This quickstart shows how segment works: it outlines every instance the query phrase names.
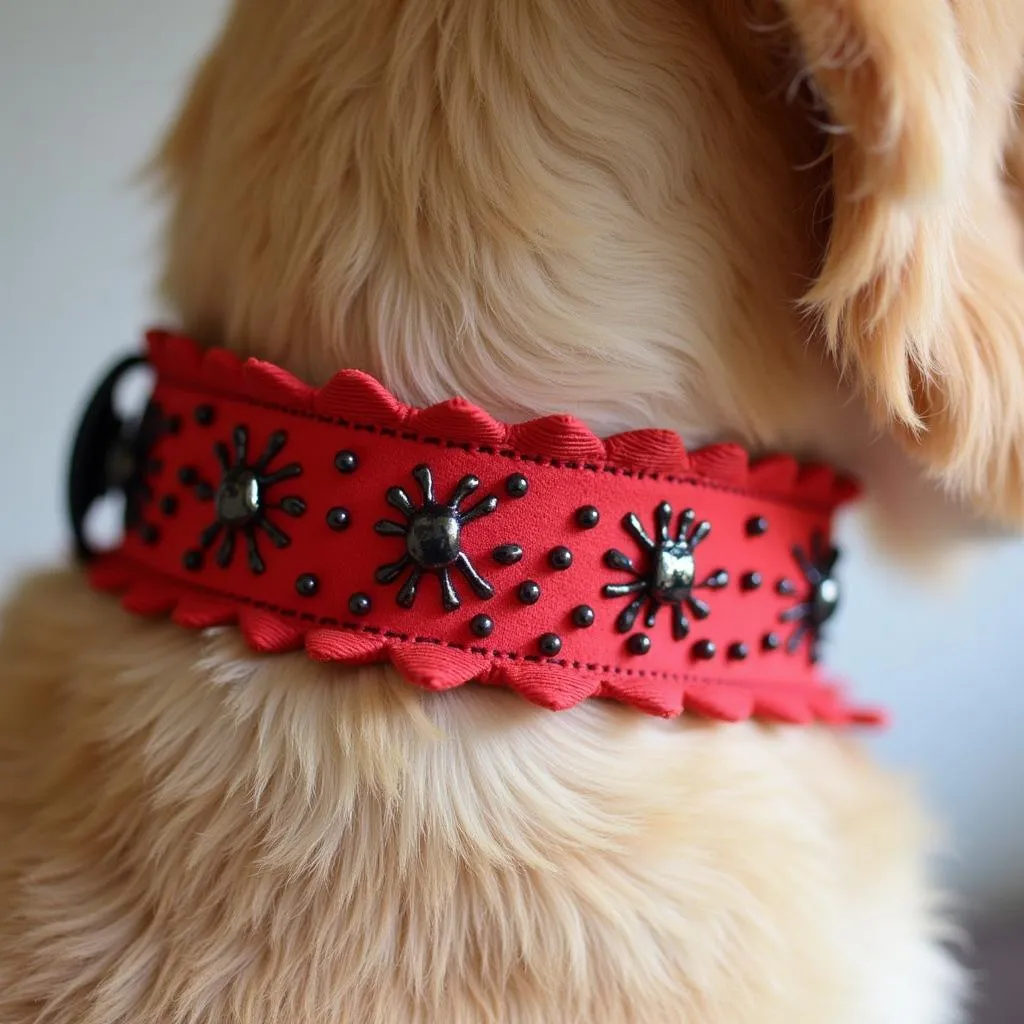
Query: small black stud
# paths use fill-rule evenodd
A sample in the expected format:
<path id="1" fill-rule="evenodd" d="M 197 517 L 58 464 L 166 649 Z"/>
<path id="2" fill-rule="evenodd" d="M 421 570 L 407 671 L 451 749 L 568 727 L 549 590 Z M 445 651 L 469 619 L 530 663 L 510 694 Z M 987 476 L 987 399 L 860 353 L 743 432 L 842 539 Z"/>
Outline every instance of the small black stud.
<path id="1" fill-rule="evenodd" d="M 529 487 L 529 483 L 526 477 L 521 474 L 513 474 L 506 479 L 506 491 L 509 496 L 513 498 L 521 498 L 527 494 Z"/>
<path id="2" fill-rule="evenodd" d="M 343 450 L 338 452 L 335 458 L 335 467 L 340 473 L 347 474 L 353 473 L 358 467 L 359 462 L 358 457 L 355 453 L 349 450 Z"/>
<path id="3" fill-rule="evenodd" d="M 492 618 L 483 614 L 479 614 L 471 620 L 470 627 L 475 636 L 482 638 L 487 638 L 492 634 L 494 627 L 494 622 Z"/>
<path id="4" fill-rule="evenodd" d="M 651 649 L 652 643 L 650 637 L 644 633 L 637 633 L 630 636 L 627 645 L 630 652 L 635 655 L 646 655 Z"/>
<path id="5" fill-rule="evenodd" d="M 326 518 L 328 526 L 335 531 L 342 531 L 348 528 L 350 521 L 350 514 L 347 509 L 340 507 L 335 507 L 329 511 Z"/>
<path id="6" fill-rule="evenodd" d="M 520 545 L 512 543 L 499 546 L 495 548 L 492 554 L 495 561 L 502 565 L 512 565 L 517 563 L 523 558 L 523 550 Z"/>
<path id="7" fill-rule="evenodd" d="M 192 572 L 198 571 L 202 568 L 204 560 L 202 552 L 195 550 L 189 550 L 183 557 L 183 564 L 186 570 Z"/>
<path id="8" fill-rule="evenodd" d="M 562 640 L 557 634 L 551 633 L 546 633 L 540 637 L 538 646 L 542 654 L 548 657 L 553 657 L 560 653 L 562 646 Z"/>
<path id="9" fill-rule="evenodd" d="M 754 537 L 764 535 L 768 529 L 768 520 L 763 516 L 753 516 L 746 521 L 746 531 L 749 536 Z"/>
<path id="10" fill-rule="evenodd" d="M 198 472 L 195 467 L 189 466 L 185 466 L 180 469 L 178 475 L 179 480 L 183 486 L 190 487 L 195 485 L 199 480 Z"/>
<path id="11" fill-rule="evenodd" d="M 319 581 L 316 575 L 310 574 L 302 574 L 296 581 L 296 589 L 299 594 L 304 597 L 312 597 L 319 591 Z"/>
<path id="12" fill-rule="evenodd" d="M 215 411 L 212 405 L 204 404 L 196 407 L 194 411 L 194 416 L 195 422 L 201 426 L 207 427 L 213 424 L 215 417 Z"/>
<path id="13" fill-rule="evenodd" d="M 572 622 L 578 628 L 589 628 L 595 622 L 595 613 L 592 607 L 584 604 L 574 607 L 572 614 Z"/>
<path id="14" fill-rule="evenodd" d="M 182 426 L 182 417 L 176 414 L 171 416 L 166 420 L 165 425 L 166 432 L 174 437 L 180 433 Z"/>
<path id="15" fill-rule="evenodd" d="M 208 502 L 213 500 L 216 492 L 213 486 L 204 480 L 195 485 L 195 495 L 200 501 Z"/>
<path id="16" fill-rule="evenodd" d="M 729 660 L 740 661 L 745 660 L 748 656 L 749 650 L 746 644 L 742 642 L 735 642 L 729 645 L 727 652 L 727 656 Z"/>
<path id="17" fill-rule="evenodd" d="M 791 581 L 787 579 L 780 579 L 777 583 L 775 588 L 777 593 L 782 596 L 791 596 L 796 594 L 797 590 L 796 585 Z"/>
<path id="18" fill-rule="evenodd" d="M 518 598 L 520 602 L 527 605 L 531 605 L 537 603 L 541 595 L 541 588 L 535 581 L 527 580 L 522 583 L 518 589 Z"/>
<path id="19" fill-rule="evenodd" d="M 139 535 L 142 542 L 148 546 L 153 546 L 159 541 L 160 533 L 159 528 L 149 523 L 141 525 Z"/>
<path id="20" fill-rule="evenodd" d="M 774 651 L 778 649 L 781 642 L 779 637 L 775 632 L 770 632 L 765 634 L 762 640 L 762 646 L 765 651 Z"/>
<path id="21" fill-rule="evenodd" d="M 711 640 L 700 640 L 693 645 L 693 653 L 695 657 L 701 660 L 711 660 L 715 655 L 717 651 L 716 645 Z"/>
<path id="22" fill-rule="evenodd" d="M 600 520 L 600 511 L 594 506 L 588 505 L 582 507 L 577 510 L 576 517 L 577 522 L 580 527 L 586 529 L 591 529 L 597 526 Z"/>
<path id="23" fill-rule="evenodd" d="M 179 504 L 177 497 L 173 495 L 167 495 L 161 499 L 160 507 L 164 515 L 169 517 L 174 515 L 178 512 Z"/>
<path id="24" fill-rule="evenodd" d="M 360 616 L 365 616 L 371 610 L 372 604 L 371 598 L 366 593 L 356 593 L 351 596 L 348 603 L 349 610 L 353 615 Z"/>
<path id="25" fill-rule="evenodd" d="M 552 549 L 549 555 L 549 563 L 554 570 L 563 571 L 571 567 L 573 559 L 572 553 L 567 547 L 559 546 Z"/>
<path id="26" fill-rule="evenodd" d="M 753 571 L 744 574 L 741 580 L 741 588 L 745 591 L 753 591 L 759 589 L 763 582 L 763 578 L 759 572 Z"/>

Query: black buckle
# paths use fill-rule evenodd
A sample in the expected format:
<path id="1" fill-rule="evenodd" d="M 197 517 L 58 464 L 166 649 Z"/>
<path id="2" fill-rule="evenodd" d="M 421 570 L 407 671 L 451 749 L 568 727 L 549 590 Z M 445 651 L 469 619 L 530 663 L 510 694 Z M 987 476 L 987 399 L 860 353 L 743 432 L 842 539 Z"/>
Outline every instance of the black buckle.
<path id="1" fill-rule="evenodd" d="M 85 533 L 85 519 L 94 503 L 112 491 L 120 490 L 126 497 L 125 529 L 130 529 L 138 513 L 138 489 L 148 452 L 162 421 L 158 410 L 150 403 L 141 417 L 122 418 L 115 408 L 114 397 L 117 386 L 129 372 L 146 363 L 145 357 L 133 355 L 118 362 L 105 376 L 95 392 L 82 418 L 75 437 L 68 475 L 67 506 L 79 560 L 88 560 L 96 554 Z"/>

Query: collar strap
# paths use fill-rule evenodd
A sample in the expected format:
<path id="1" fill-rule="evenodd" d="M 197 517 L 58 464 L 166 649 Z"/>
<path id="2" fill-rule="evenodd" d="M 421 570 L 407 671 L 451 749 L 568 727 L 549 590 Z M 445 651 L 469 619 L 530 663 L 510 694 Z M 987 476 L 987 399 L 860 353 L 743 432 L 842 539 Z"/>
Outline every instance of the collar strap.
<path id="1" fill-rule="evenodd" d="M 789 456 L 751 460 L 743 449 L 727 443 L 688 453 L 675 433 L 642 429 L 602 440 L 571 416 L 549 416 L 510 427 L 459 398 L 420 411 L 402 404 L 369 375 L 346 369 L 317 391 L 273 365 L 199 347 L 187 339 L 156 331 L 148 335 L 148 361 L 157 378 L 142 426 L 129 431 L 112 410 L 116 376 L 139 360 L 122 362 L 97 393 L 80 430 L 72 467 L 72 517 L 83 553 L 88 547 L 81 528 L 90 503 L 105 490 L 120 486 L 127 494 L 126 534 L 119 548 L 90 558 L 90 578 L 98 589 L 121 592 L 126 609 L 199 629 L 235 624 L 259 653 L 305 649 L 314 659 L 355 664 L 390 660 L 409 682 L 437 691 L 471 682 L 507 686 L 537 705 L 562 710 L 590 697 L 610 698 L 655 715 L 672 716 L 684 710 L 717 719 L 878 724 L 879 713 L 850 706 L 815 666 L 821 632 L 840 596 L 833 572 L 838 553 L 830 541 L 833 513 L 857 488 L 825 465 L 800 465 Z"/>

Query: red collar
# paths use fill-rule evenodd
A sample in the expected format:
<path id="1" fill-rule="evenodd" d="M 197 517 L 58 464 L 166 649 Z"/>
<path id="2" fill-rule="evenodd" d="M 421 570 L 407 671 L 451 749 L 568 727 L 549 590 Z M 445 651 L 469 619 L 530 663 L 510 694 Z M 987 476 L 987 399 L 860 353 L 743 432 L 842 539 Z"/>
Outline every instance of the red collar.
<path id="1" fill-rule="evenodd" d="M 123 486 L 128 496 L 127 532 L 121 547 L 93 558 L 89 575 L 97 588 L 121 592 L 126 609 L 199 629 L 237 623 L 252 648 L 268 654 L 305 648 L 315 659 L 354 664 L 390 660 L 410 682 L 437 691 L 473 682 L 510 687 L 535 704 L 563 710 L 590 696 L 612 699 L 664 717 L 684 710 L 719 719 L 878 724 L 880 714 L 848 705 L 815 665 L 820 632 L 838 599 L 830 534 L 834 510 L 857 492 L 854 484 L 826 467 L 777 456 L 753 461 L 737 445 L 717 445 L 689 453 L 674 433 L 643 429 L 602 440 L 569 416 L 552 416 L 509 427 L 459 398 L 420 411 L 401 404 L 369 375 L 347 369 L 317 391 L 276 367 L 154 331 L 148 337 L 148 360 L 156 373 L 155 390 L 141 429 L 129 432 L 112 411 L 111 394 L 122 364 L 100 389 L 80 430 L 72 471 L 72 516 L 79 536 L 88 504 L 110 486 Z"/>

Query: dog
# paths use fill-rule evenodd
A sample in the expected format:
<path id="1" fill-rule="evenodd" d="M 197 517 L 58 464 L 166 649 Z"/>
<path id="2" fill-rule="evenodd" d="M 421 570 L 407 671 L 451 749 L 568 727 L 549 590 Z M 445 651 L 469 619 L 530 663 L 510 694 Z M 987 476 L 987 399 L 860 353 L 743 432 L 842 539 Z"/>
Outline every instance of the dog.
<path id="1" fill-rule="evenodd" d="M 1024 54 L 1024 11 L 1008 0 L 779 0 L 494 0 L 238 0 L 153 163 L 170 200 L 162 290 L 183 330 L 204 344 L 275 362 L 315 387 L 344 367 L 370 372 L 403 401 L 421 407 L 460 395 L 508 423 L 567 411 L 602 437 L 638 427 L 672 428 L 692 447 L 723 441 L 833 461 L 862 477 L 878 528 L 905 557 L 929 557 L 985 520 L 1013 528 L 1024 520 L 1024 271 L 1019 187 L 1024 157 L 1015 111 Z M 967 980 L 946 947 L 952 925 L 926 873 L 930 828 L 914 797 L 840 729 L 659 717 L 598 699 L 555 713 L 498 688 L 429 693 L 408 685 L 393 665 L 323 666 L 301 654 L 256 655 L 232 626 L 195 633 L 129 616 L 70 567 L 27 579 L 7 607 L 0 656 L 0 1020 L 7 1024 L 325 1024 L 329 1022 L 688 1022 L 698 1024 L 949 1024 L 961 1020 Z"/>

